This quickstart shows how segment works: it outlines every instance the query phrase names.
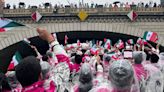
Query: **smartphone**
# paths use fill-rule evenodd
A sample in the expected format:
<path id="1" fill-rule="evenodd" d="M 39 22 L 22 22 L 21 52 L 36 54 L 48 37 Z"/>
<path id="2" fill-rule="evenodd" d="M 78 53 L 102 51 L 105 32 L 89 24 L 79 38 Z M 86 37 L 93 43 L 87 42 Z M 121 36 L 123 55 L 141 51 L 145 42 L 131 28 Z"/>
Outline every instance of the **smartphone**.
<path id="1" fill-rule="evenodd" d="M 131 50 L 124 50 L 123 54 L 125 59 L 129 59 L 133 58 L 133 51 Z"/>

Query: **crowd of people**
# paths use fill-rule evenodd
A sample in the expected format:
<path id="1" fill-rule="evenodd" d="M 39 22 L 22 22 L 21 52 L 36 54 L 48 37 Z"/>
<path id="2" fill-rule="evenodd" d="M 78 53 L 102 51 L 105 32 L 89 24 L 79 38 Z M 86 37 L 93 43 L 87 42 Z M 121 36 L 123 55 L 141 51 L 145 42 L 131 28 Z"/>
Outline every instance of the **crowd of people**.
<path id="1" fill-rule="evenodd" d="M 91 41 L 87 41 L 84 43 L 80 43 L 79 39 L 76 43 L 71 44 L 67 44 L 64 46 L 60 45 L 55 35 L 51 35 L 48 31 L 40 29 L 36 29 L 40 37 L 48 42 L 50 47 L 46 54 L 47 55 L 42 55 L 38 52 L 36 47 L 31 45 L 30 44 L 31 48 L 35 50 L 37 54 L 37 57 L 31 56 L 26 57 L 16 66 L 14 70 L 6 72 L 6 74 L 0 73 L 0 88 L 1 92 L 163 92 L 164 84 L 164 76 L 163 78 L 164 70 L 164 53 L 159 51 L 159 44 L 155 47 L 152 46 L 147 42 L 141 39 L 137 40 L 136 44 L 133 43 L 132 39 L 127 41 L 125 46 L 124 41 L 120 40 L 112 47 L 110 39 L 104 39 L 104 41 L 98 41 L 95 45 Z"/>
<path id="2" fill-rule="evenodd" d="M 133 1 L 132 3 L 128 2 L 124 3 L 122 2 L 112 3 L 114 4 L 110 3 L 106 3 L 103 5 L 98 4 L 93 2 L 91 4 L 87 3 L 78 2 L 80 3 L 78 4 L 76 4 L 68 2 L 68 5 L 61 4 L 61 3 L 53 5 L 51 4 L 53 3 L 46 2 L 48 3 L 40 4 L 38 5 L 40 6 L 36 6 L 34 7 L 41 8 L 55 8 L 53 9 L 61 8 L 65 8 L 65 6 L 68 6 L 72 8 L 96 8 L 100 6 L 104 7 L 105 8 L 121 8 L 126 7 L 124 8 L 129 8 L 134 6 L 140 8 L 148 8 L 157 7 L 161 7 L 161 5 L 156 3 L 157 2 L 151 2 L 151 1 L 147 3 L 141 2 L 137 4 L 136 5 Z M 30 5 L 26 6 L 27 5 L 23 2 L 20 2 L 18 6 L 14 4 L 12 7 L 10 4 L 5 4 L 7 5 L 3 8 L 8 9 L 19 9 L 23 8 L 23 9 L 27 8 L 29 9 L 33 7 L 33 6 Z"/>

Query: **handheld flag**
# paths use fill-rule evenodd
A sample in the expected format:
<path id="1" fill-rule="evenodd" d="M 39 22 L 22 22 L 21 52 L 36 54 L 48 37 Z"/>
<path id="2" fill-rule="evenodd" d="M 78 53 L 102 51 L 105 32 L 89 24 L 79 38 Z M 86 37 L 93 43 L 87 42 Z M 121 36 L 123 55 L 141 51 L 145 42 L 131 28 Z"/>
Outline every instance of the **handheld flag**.
<path id="1" fill-rule="evenodd" d="M 124 48 L 124 43 L 121 39 L 117 41 L 116 46 L 117 48 L 122 49 Z"/>
<path id="2" fill-rule="evenodd" d="M 111 40 L 109 39 L 107 39 L 104 45 L 105 50 L 106 49 L 110 49 L 112 44 Z"/>
<path id="3" fill-rule="evenodd" d="M 33 13 L 32 14 L 31 16 L 34 21 L 38 22 L 42 17 L 42 15 L 37 11 Z"/>
<path id="4" fill-rule="evenodd" d="M 143 43 L 142 39 L 140 38 L 138 38 L 136 43 L 139 45 L 142 45 Z"/>
<path id="5" fill-rule="evenodd" d="M 130 39 L 126 42 L 131 45 L 135 43 L 134 42 L 133 39 Z"/>
<path id="6" fill-rule="evenodd" d="M 13 55 L 12 60 L 9 65 L 8 68 L 8 70 L 13 70 L 17 64 L 21 61 L 22 57 L 18 51 Z"/>
<path id="7" fill-rule="evenodd" d="M 143 38 L 146 40 L 154 42 L 157 42 L 158 38 L 158 37 L 157 33 L 148 31 L 147 30 L 144 34 Z"/>
<path id="8" fill-rule="evenodd" d="M 93 47 L 90 49 L 91 54 L 96 55 L 98 55 L 99 52 L 99 48 Z"/>
<path id="9" fill-rule="evenodd" d="M 77 40 L 77 46 L 80 46 L 81 45 L 80 40 Z"/>
<path id="10" fill-rule="evenodd" d="M 127 15 L 130 19 L 132 21 L 136 20 L 137 16 L 138 16 L 137 13 L 132 10 L 133 11 L 130 11 Z"/>
<path id="11" fill-rule="evenodd" d="M 67 42 L 68 38 L 68 37 L 69 36 L 65 35 L 64 43 L 65 45 L 69 42 Z"/>
<path id="12" fill-rule="evenodd" d="M 25 25 L 15 22 L 12 20 L 5 18 L 0 18 L 0 32 L 5 32 L 10 30 L 16 27 L 25 26 Z"/>

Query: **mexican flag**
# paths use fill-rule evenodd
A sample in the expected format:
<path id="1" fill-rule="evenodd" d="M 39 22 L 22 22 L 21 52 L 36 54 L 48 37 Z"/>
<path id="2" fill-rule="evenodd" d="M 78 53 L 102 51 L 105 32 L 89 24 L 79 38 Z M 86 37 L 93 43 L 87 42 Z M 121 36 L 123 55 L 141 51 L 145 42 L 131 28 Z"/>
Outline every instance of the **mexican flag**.
<path id="1" fill-rule="evenodd" d="M 132 21 L 136 20 L 137 16 L 138 16 L 136 12 L 132 10 L 133 11 L 130 11 L 127 15 L 131 21 Z"/>
<path id="2" fill-rule="evenodd" d="M 116 44 L 115 44 L 117 48 L 122 49 L 124 48 L 124 43 L 121 39 L 119 40 L 118 40 Z"/>
<path id="3" fill-rule="evenodd" d="M 131 45 L 135 43 L 134 42 L 133 39 L 130 39 L 126 42 Z"/>
<path id="4" fill-rule="evenodd" d="M 104 45 L 105 50 L 106 49 L 110 49 L 112 44 L 111 40 L 110 39 L 106 39 L 106 41 Z"/>
<path id="5" fill-rule="evenodd" d="M 148 31 L 147 30 L 144 34 L 143 38 L 146 40 L 154 42 L 157 42 L 158 38 L 158 37 L 157 33 Z"/>
<path id="6" fill-rule="evenodd" d="M 96 55 L 98 55 L 99 52 L 99 48 L 93 47 L 90 49 L 91 54 Z"/>
<path id="7" fill-rule="evenodd" d="M 18 51 L 13 55 L 12 60 L 9 65 L 8 68 L 8 72 L 10 70 L 14 70 L 15 66 L 19 63 L 22 58 L 22 57 Z"/>
<path id="8" fill-rule="evenodd" d="M 42 15 L 37 11 L 34 12 L 34 14 L 33 12 L 31 16 L 34 21 L 38 22 L 42 17 Z"/>
<path id="9" fill-rule="evenodd" d="M 138 38 L 136 43 L 139 45 L 142 45 L 143 44 L 143 40 L 140 38 Z"/>
<path id="10" fill-rule="evenodd" d="M 143 38 L 143 44 L 145 45 L 149 43 L 144 39 Z"/>
<path id="11" fill-rule="evenodd" d="M 67 39 L 68 41 L 68 36 L 66 35 L 65 34 L 64 42 L 65 46 L 68 42 Z"/>
<path id="12" fill-rule="evenodd" d="M 77 46 L 80 46 L 81 45 L 80 40 L 77 40 Z"/>
<path id="13" fill-rule="evenodd" d="M 0 32 L 5 32 L 10 30 L 16 27 L 25 26 L 25 25 L 15 22 L 12 20 L 5 18 L 0 18 Z"/>

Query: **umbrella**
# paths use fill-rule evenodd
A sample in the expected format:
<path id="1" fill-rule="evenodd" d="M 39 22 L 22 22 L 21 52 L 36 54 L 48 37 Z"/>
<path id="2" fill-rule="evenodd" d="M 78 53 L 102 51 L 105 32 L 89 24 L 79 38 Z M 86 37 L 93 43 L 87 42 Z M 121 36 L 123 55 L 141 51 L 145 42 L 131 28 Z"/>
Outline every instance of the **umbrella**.
<path id="1" fill-rule="evenodd" d="M 117 1 L 113 2 L 113 4 L 117 4 L 121 2 L 120 1 Z"/>

